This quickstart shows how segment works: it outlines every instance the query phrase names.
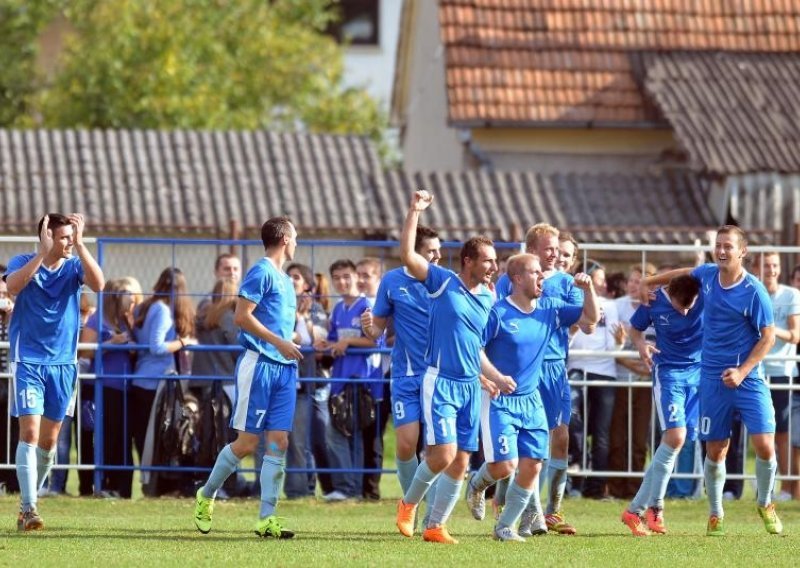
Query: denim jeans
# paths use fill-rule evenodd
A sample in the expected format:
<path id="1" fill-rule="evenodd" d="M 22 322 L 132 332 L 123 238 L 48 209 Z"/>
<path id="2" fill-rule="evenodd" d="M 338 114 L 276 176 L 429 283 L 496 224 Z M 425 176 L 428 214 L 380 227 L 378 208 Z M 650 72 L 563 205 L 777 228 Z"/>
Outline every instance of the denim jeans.
<path id="1" fill-rule="evenodd" d="M 588 405 L 587 432 L 592 441 L 591 453 L 591 470 L 596 471 L 607 471 L 609 466 L 610 436 L 610 430 L 614 407 L 616 393 L 614 387 L 588 387 L 586 393 Z M 590 477 L 585 480 L 583 492 L 585 497 L 601 498 L 606 496 L 606 478 L 598 477 Z M 616 378 L 587 372 L 586 377 L 588 381 L 597 380 L 608 381 Z"/>
<path id="2" fill-rule="evenodd" d="M 73 418 L 70 416 L 65 416 L 62 422 L 57 441 L 56 465 L 68 465 L 70 462 L 70 455 L 72 436 L 72 424 Z M 66 489 L 68 470 L 64 469 L 52 469 L 47 482 L 50 492 L 64 493 Z"/>
<path id="3" fill-rule="evenodd" d="M 289 435 L 289 443 L 286 458 L 286 469 L 307 469 L 313 467 L 313 458 L 309 448 L 311 424 L 311 395 L 301 390 L 297 394 L 295 412 L 292 431 Z M 285 496 L 290 499 L 305 497 L 313 494 L 309 489 L 309 473 L 304 472 L 300 473 L 286 473 L 284 488 Z"/>
<path id="4" fill-rule="evenodd" d="M 326 434 L 330 421 L 328 402 L 330 394 L 330 384 L 315 388 L 311 403 L 312 408 L 310 426 L 310 446 L 315 468 L 324 469 L 331 467 L 329 458 Z M 318 473 L 316 477 L 324 495 L 334 490 L 332 478 L 330 473 Z M 313 477 L 310 482 L 310 487 L 312 494 L 314 491 L 314 482 Z"/>
<path id="5" fill-rule="evenodd" d="M 347 437 L 340 432 L 329 422 L 326 432 L 326 438 L 328 449 L 329 464 L 332 469 L 343 470 L 361 469 L 363 465 L 362 431 L 356 429 L 352 435 Z M 363 474 L 351 472 L 335 472 L 331 474 L 333 490 L 338 491 L 351 498 L 360 498 L 362 494 L 362 480 Z"/>

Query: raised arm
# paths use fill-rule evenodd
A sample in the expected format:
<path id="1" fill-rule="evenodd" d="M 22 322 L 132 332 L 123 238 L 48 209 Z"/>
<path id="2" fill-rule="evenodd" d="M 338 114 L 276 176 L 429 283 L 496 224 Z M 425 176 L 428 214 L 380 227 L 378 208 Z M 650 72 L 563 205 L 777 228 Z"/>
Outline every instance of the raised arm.
<path id="1" fill-rule="evenodd" d="M 39 236 L 40 240 L 37 254 L 33 257 L 24 265 L 10 273 L 6 278 L 8 293 L 12 296 L 17 296 L 25 287 L 30 281 L 42 265 L 44 259 L 53 247 L 53 235 L 52 230 L 48 229 L 49 216 L 45 214 L 41 232 Z"/>
<path id="2" fill-rule="evenodd" d="M 400 240 L 400 254 L 401 260 L 412 276 L 418 280 L 425 281 L 428 275 L 429 264 L 426 258 L 416 252 L 414 247 L 419 219 L 420 214 L 432 204 L 433 197 L 430 193 L 424 190 L 419 190 L 414 193 L 405 219 Z"/>
<path id="3" fill-rule="evenodd" d="M 593 333 L 596 325 L 600 318 L 600 311 L 597 296 L 590 276 L 583 273 L 579 273 L 575 275 L 575 286 L 584 291 L 584 301 L 582 313 L 578 323 L 581 330 L 587 335 Z"/>
<path id="4" fill-rule="evenodd" d="M 83 216 L 77 213 L 74 213 L 67 216 L 74 228 L 74 247 L 83 267 L 85 283 L 97 294 L 104 288 L 105 284 L 103 272 L 90 252 L 83 242 L 83 235 L 85 224 Z"/>
<path id="5" fill-rule="evenodd" d="M 681 276 L 690 275 L 695 267 L 688 267 L 672 270 L 659 274 L 642 278 L 640 285 L 640 290 L 639 294 L 641 303 L 645 305 L 649 305 L 651 300 L 650 295 L 651 290 L 656 287 L 667 285 L 673 278 Z"/>

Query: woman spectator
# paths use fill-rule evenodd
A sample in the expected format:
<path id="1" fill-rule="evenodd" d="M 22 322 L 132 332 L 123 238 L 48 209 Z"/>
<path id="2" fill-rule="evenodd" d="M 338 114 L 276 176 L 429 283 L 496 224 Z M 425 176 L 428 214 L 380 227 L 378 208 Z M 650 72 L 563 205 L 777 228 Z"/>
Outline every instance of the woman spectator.
<path id="1" fill-rule="evenodd" d="M 88 372 L 95 373 L 101 372 L 103 395 L 103 464 L 117 466 L 132 466 L 132 440 L 124 420 L 128 407 L 127 403 L 128 393 L 126 380 L 113 377 L 120 375 L 130 375 L 133 371 L 133 355 L 131 351 L 111 350 L 102 350 L 102 362 L 99 366 L 93 349 L 81 354 L 89 363 Z M 90 343 L 99 342 L 103 345 L 119 345 L 133 342 L 132 333 L 134 308 L 142 297 L 141 287 L 136 279 L 130 278 L 107 280 L 102 301 L 102 322 L 99 321 L 99 310 L 92 314 L 81 332 L 81 342 Z M 131 498 L 133 470 L 107 470 L 103 476 L 104 496 Z M 87 449 L 83 449 L 84 461 L 94 456 L 86 456 Z"/>
<path id="2" fill-rule="evenodd" d="M 193 336 L 195 311 L 187 292 L 186 278 L 180 269 L 171 267 L 162 271 L 153 289 L 153 294 L 135 309 L 133 332 L 136 344 L 146 345 L 147 349 L 138 350 L 134 374 L 143 377 L 132 381 L 129 397 L 130 403 L 128 411 L 129 429 L 134 439 L 134 443 L 142 465 L 151 465 L 152 453 L 146 456 L 145 441 L 156 392 L 160 381 L 155 377 L 177 373 L 176 354 L 188 345 L 196 345 L 197 341 Z M 145 485 L 150 481 L 148 473 L 143 471 L 142 480 Z"/>
<path id="3" fill-rule="evenodd" d="M 327 385 L 314 382 L 298 381 L 297 388 L 297 398 L 293 429 L 289 437 L 289 447 L 287 453 L 287 468 L 310 469 L 315 464 L 320 468 L 328 468 L 327 451 L 324 441 L 324 428 L 328 421 L 327 394 Z M 315 276 L 310 267 L 295 262 L 287 267 L 287 273 L 293 281 L 297 300 L 297 317 L 295 329 L 295 341 L 303 347 L 311 347 L 317 338 L 324 338 L 327 334 L 327 315 L 321 304 L 315 301 Z M 286 475 L 284 489 L 288 499 L 314 495 L 314 480 L 306 473 L 291 473 Z M 299 365 L 298 378 L 313 378 L 321 376 L 317 357 L 309 351 Z M 333 489 L 328 475 L 320 475 L 320 481 L 324 493 Z M 324 400 L 323 404 L 318 404 L 318 400 Z"/>

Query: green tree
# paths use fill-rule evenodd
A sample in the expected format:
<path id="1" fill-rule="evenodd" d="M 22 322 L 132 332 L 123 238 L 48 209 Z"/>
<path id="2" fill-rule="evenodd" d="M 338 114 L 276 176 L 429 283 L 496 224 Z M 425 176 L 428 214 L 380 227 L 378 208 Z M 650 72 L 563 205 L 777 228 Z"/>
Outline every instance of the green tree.
<path id="1" fill-rule="evenodd" d="M 39 80 L 35 71 L 38 46 L 37 39 L 44 26 L 50 21 L 56 12 L 57 2 L 53 0 L 0 0 L 0 127 L 23 125 L 31 122 L 30 109 L 31 99 L 39 86 Z"/>
<path id="2" fill-rule="evenodd" d="M 343 49 L 321 31 L 335 15 L 328 0 L 73 0 L 64 12 L 76 32 L 70 36 L 54 83 L 40 99 L 40 110 L 46 126 L 56 127 L 236 129 L 273 128 L 363 134 L 379 138 L 385 121 L 377 104 L 364 90 L 343 88 Z"/>

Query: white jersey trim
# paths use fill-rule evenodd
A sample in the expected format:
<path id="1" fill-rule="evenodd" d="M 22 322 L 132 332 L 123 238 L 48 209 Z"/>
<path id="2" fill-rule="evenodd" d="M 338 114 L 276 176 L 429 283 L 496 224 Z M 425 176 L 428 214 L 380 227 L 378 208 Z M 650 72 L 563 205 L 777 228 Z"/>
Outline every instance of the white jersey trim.
<path id="1" fill-rule="evenodd" d="M 256 351 L 246 350 L 238 366 L 236 377 L 236 388 L 235 393 L 236 403 L 232 425 L 235 430 L 245 431 L 246 427 L 250 395 L 255 372 L 255 368 L 259 355 Z"/>

